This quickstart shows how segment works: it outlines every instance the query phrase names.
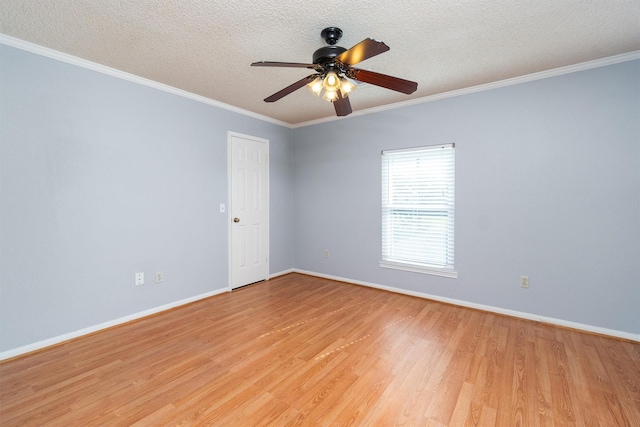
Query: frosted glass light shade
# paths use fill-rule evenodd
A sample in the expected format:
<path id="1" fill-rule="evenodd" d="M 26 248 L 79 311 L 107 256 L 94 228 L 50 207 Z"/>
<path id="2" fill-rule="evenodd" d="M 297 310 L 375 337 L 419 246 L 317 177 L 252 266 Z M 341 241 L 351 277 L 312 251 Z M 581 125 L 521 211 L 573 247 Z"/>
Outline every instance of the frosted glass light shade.
<path id="1" fill-rule="evenodd" d="M 311 83 L 307 84 L 307 86 L 311 92 L 312 92 L 317 96 L 319 96 L 322 91 L 323 87 L 323 80 L 319 77 L 315 78 Z"/>
<path id="2" fill-rule="evenodd" d="M 341 83 L 340 79 L 336 73 L 332 71 L 331 71 L 326 74 L 326 75 L 324 79 L 324 83 L 323 83 L 326 90 L 329 90 L 336 91 L 340 89 Z"/>
<path id="3" fill-rule="evenodd" d="M 337 90 L 329 90 L 327 89 L 324 93 L 323 99 L 326 101 L 332 102 L 338 99 L 338 94 Z"/>
<path id="4" fill-rule="evenodd" d="M 341 81 L 341 85 L 340 90 L 343 97 L 347 97 L 355 88 L 356 86 L 348 80 L 346 78 L 342 78 Z"/>

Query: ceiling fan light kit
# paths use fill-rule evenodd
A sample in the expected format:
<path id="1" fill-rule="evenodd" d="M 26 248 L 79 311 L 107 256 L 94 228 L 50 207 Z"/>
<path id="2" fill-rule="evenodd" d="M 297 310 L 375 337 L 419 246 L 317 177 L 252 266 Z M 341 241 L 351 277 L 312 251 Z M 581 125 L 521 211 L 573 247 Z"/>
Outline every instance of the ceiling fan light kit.
<path id="1" fill-rule="evenodd" d="M 344 77 L 339 77 L 334 71 L 330 71 L 323 77 L 318 77 L 306 86 L 316 95 L 320 96 L 324 90 L 323 99 L 330 102 L 333 102 L 338 99 L 338 90 L 343 98 L 345 98 L 351 93 L 356 86 Z"/>
<path id="2" fill-rule="evenodd" d="M 306 85 L 316 96 L 321 96 L 325 100 L 333 103 L 337 116 L 345 116 L 353 112 L 348 97 L 355 88 L 353 81 L 367 83 L 407 94 L 411 94 L 417 90 L 417 83 L 407 80 L 370 71 L 354 68 L 353 65 L 389 50 L 388 46 L 381 42 L 368 38 L 349 49 L 335 45 L 342 36 L 342 30 L 336 27 L 327 27 L 320 33 L 328 45 L 317 49 L 313 55 L 313 60 L 311 64 L 299 63 L 263 61 L 252 63 L 251 66 L 259 66 L 301 68 L 313 69 L 317 72 L 302 79 L 266 98 L 264 102 L 274 102 Z"/>

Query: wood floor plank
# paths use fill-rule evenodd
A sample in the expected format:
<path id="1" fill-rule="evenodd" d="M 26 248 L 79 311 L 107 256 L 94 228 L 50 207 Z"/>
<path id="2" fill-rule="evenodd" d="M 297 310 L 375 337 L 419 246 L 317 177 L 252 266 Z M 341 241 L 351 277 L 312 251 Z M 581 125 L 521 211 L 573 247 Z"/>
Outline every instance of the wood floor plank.
<path id="1" fill-rule="evenodd" d="M 459 426 L 463 426 L 467 424 L 467 419 L 471 411 L 472 404 L 471 400 L 473 392 L 473 384 L 465 382 L 462 386 L 461 390 L 456 400 L 455 405 L 452 416 L 450 420 L 448 425 Z"/>
<path id="2" fill-rule="evenodd" d="M 313 426 L 319 425 L 414 426 L 491 426 L 640 425 L 640 343 L 605 337 L 301 274 L 290 274 L 206 299 L 1 363 L 0 368 L 0 426 L 138 425 Z"/>
<path id="3" fill-rule="evenodd" d="M 451 358 L 447 363 L 445 371 L 439 372 L 432 377 L 438 382 L 428 384 L 427 388 L 431 390 L 435 396 L 424 415 L 425 419 L 435 421 L 444 425 L 448 425 L 452 416 L 464 382 L 464 377 L 471 360 L 471 353 L 458 349 L 451 353 Z M 441 378 L 436 378 L 436 375 L 441 375 Z"/>

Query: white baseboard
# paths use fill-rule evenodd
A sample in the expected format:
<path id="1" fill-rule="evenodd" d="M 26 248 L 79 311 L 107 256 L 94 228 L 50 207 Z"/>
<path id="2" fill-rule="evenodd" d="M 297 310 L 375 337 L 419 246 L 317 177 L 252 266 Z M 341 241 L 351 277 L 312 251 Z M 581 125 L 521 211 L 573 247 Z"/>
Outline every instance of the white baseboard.
<path id="1" fill-rule="evenodd" d="M 588 332 L 638 342 L 640 342 L 640 334 L 636 334 L 589 325 L 575 322 L 527 313 L 513 310 L 473 303 L 465 301 L 417 292 L 366 282 L 355 280 L 298 269 L 293 269 L 294 272 L 359 285 L 388 291 L 427 299 L 464 307 L 476 309 L 480 310 L 539 322 Z"/>
<path id="2" fill-rule="evenodd" d="M 633 341 L 640 342 L 640 334 L 636 334 L 604 328 L 543 316 L 496 307 L 479 304 L 392 287 L 309 271 L 294 268 L 270 274 L 269 280 L 290 273 L 299 273 L 359 285 L 422 298 L 485 311 L 569 328 Z M 6 351 L 0 353 L 0 361 L 15 357 L 51 346 L 109 328 L 206 298 L 229 291 L 227 287 L 171 303 L 79 330 Z"/>
<path id="3" fill-rule="evenodd" d="M 126 316 L 110 321 L 44 340 L 6 351 L 0 353 L 0 361 L 18 356 L 48 347 L 86 335 L 119 325 L 164 311 L 229 291 L 227 287 L 164 305 Z"/>
<path id="4" fill-rule="evenodd" d="M 295 270 L 293 269 L 287 269 L 289 270 L 285 270 L 271 274 L 269 275 L 269 279 L 271 279 L 284 275 L 295 272 Z"/>

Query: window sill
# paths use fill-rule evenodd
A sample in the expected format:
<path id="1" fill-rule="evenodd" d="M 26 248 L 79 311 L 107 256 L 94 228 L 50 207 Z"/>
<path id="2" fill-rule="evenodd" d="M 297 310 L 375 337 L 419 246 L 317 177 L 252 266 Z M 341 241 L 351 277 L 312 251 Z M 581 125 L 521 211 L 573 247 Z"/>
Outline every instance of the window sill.
<path id="1" fill-rule="evenodd" d="M 451 278 L 458 278 L 457 272 L 453 271 L 427 267 L 422 265 L 387 261 L 380 261 L 379 266 L 383 268 L 388 268 L 419 273 Z"/>

